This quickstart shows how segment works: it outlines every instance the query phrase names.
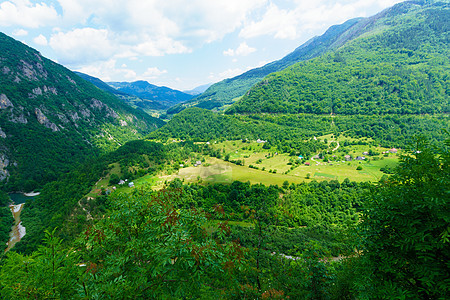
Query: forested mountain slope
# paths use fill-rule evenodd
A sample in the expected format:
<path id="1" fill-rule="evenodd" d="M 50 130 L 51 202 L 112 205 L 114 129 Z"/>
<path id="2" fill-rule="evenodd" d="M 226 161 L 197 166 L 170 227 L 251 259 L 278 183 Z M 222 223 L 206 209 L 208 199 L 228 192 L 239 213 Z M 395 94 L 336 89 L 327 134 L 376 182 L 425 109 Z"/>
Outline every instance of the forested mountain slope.
<path id="1" fill-rule="evenodd" d="M 449 103 L 450 89 L 450 58 L 449 42 L 450 12 L 448 3 L 423 1 L 409 1 L 397 5 L 382 13 L 383 17 L 374 19 L 368 27 L 367 32 L 338 49 L 311 60 L 298 63 L 280 72 L 271 74 L 255 86 L 238 102 L 228 109 L 227 113 L 287 113 L 344 114 L 403 114 L 448 113 L 450 109 Z"/>
<path id="2" fill-rule="evenodd" d="M 115 97 L 102 91 L 65 68 L 47 59 L 35 50 L 3 34 L 0 34 L 0 182 L 11 190 L 31 190 L 44 183 L 56 179 L 61 174 L 88 157 L 114 149 L 129 140 L 137 139 L 162 125 L 161 121 L 128 106 Z"/>
<path id="3" fill-rule="evenodd" d="M 166 87 L 162 87 L 151 84 L 146 81 L 137 81 L 133 82 L 109 82 L 108 84 L 114 88 L 119 92 L 125 93 L 139 98 L 144 100 L 142 104 L 136 104 L 142 108 L 150 108 L 152 107 L 157 108 L 158 103 L 161 108 L 166 109 L 174 105 L 190 100 L 193 96 L 189 94 L 176 90 Z M 149 103 L 145 103 L 145 101 L 149 101 Z"/>
<path id="4" fill-rule="evenodd" d="M 143 99 L 139 97 L 119 90 L 102 81 L 101 79 L 82 73 L 77 72 L 73 72 L 82 78 L 90 82 L 102 90 L 111 94 L 117 97 L 123 101 L 127 104 L 135 108 L 139 108 L 143 110 L 148 112 L 151 110 L 162 110 L 167 109 L 167 104 L 163 103 L 157 99 L 155 100 Z"/>
<path id="5" fill-rule="evenodd" d="M 238 76 L 218 82 L 211 86 L 203 93 L 185 104 L 176 106 L 167 112 L 176 112 L 190 106 L 194 106 L 209 109 L 220 107 L 226 104 L 233 103 L 237 97 L 244 95 L 252 86 L 269 74 L 283 69 L 297 62 L 309 59 L 317 56 L 327 51 L 330 47 L 334 48 L 336 43 L 342 44 L 345 39 L 341 36 L 361 19 L 352 19 L 340 25 L 331 26 L 322 36 L 312 38 L 308 41 L 280 60 L 269 63 L 261 67 L 250 70 Z"/>

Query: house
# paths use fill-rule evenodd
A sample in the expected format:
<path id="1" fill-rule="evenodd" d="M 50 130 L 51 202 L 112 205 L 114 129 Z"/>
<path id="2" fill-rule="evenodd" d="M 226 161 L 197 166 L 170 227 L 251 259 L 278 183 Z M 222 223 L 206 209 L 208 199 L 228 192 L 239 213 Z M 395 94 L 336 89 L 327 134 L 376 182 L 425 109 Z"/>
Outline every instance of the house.
<path id="1" fill-rule="evenodd" d="M 300 156 L 299 154 L 298 159 L 303 159 L 304 158 L 301 154 Z"/>
<path id="2" fill-rule="evenodd" d="M 121 179 L 118 183 L 120 185 L 126 184 L 125 183 L 125 181 Z"/>
<path id="3" fill-rule="evenodd" d="M 266 143 L 266 141 L 265 140 L 257 139 L 257 141 L 255 142 L 260 143 Z"/>
<path id="4" fill-rule="evenodd" d="M 393 148 L 388 150 L 390 151 L 388 152 L 392 153 L 396 153 L 399 151 L 395 148 Z"/>
<path id="5" fill-rule="evenodd" d="M 131 189 L 132 188 L 134 187 L 134 182 L 129 182 L 128 185 Z"/>
<path id="6" fill-rule="evenodd" d="M 201 161 L 196 161 L 196 164 L 195 162 L 194 167 L 200 166 L 202 163 Z"/>
<path id="7" fill-rule="evenodd" d="M 305 162 L 306 167 L 307 166 L 310 166 L 310 162 Z"/>
<path id="8" fill-rule="evenodd" d="M 345 155 L 344 157 L 345 161 L 352 161 L 352 157 L 349 155 Z"/>
<path id="9" fill-rule="evenodd" d="M 369 155 L 369 152 L 366 151 L 361 154 L 365 155 Z"/>
<path id="10" fill-rule="evenodd" d="M 364 156 L 360 157 L 362 156 L 357 156 L 355 160 L 362 161 L 360 160 L 365 160 L 365 157 Z"/>

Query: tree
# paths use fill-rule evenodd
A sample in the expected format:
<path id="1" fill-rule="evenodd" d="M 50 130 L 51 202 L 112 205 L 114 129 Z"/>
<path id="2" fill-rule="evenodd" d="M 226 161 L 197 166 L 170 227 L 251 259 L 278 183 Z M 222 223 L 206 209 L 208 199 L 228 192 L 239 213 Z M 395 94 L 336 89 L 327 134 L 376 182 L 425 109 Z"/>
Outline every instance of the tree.
<path id="1" fill-rule="evenodd" d="M 442 147 L 438 149 L 433 148 L 425 141 L 419 140 L 410 155 L 403 156 L 395 174 L 386 181 L 380 183 L 373 198 L 367 204 L 361 227 L 365 247 L 363 257 L 369 271 L 368 278 L 363 278 L 367 282 L 374 282 L 368 290 L 366 283 L 364 290 L 372 296 L 377 295 L 381 298 L 400 297 L 411 299 L 441 299 L 448 298 L 450 291 L 450 254 L 449 239 L 450 235 L 449 216 L 450 157 L 449 152 L 450 140 Z"/>
<path id="2" fill-rule="evenodd" d="M 242 258 L 242 250 L 236 242 L 223 242 L 223 237 L 229 230 L 226 224 L 219 224 L 215 239 L 205 232 L 206 213 L 196 209 L 180 209 L 175 205 L 183 196 L 183 189 L 167 189 L 155 193 L 145 190 L 135 190 L 132 195 L 117 193 L 111 195 L 112 210 L 109 216 L 87 230 L 79 242 L 83 260 L 87 266 L 82 280 L 89 298 L 128 299 L 142 298 L 146 299 L 163 298 L 197 298 L 200 293 L 220 293 L 221 288 L 232 288 L 234 280 L 232 276 L 233 270 L 238 267 Z"/>
<path id="3" fill-rule="evenodd" d="M 1 295 L 6 299 L 79 299 L 83 296 L 78 297 L 79 287 L 77 280 L 81 272 L 80 268 L 77 264 L 78 254 L 72 249 L 64 249 L 59 238 L 55 237 L 55 230 L 51 231 L 46 231 L 43 245 L 32 255 L 26 256 L 10 251 L 7 256 L 1 270 L 0 280 L 1 286 Z"/>

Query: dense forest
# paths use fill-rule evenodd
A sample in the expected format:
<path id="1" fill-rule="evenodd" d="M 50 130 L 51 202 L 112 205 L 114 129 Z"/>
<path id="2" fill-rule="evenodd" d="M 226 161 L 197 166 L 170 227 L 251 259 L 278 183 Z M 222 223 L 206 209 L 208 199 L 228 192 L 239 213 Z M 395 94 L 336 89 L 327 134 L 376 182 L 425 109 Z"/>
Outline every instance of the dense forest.
<path id="1" fill-rule="evenodd" d="M 5 35 L 0 32 L 0 140 L 0 159 L 2 163 L 0 188 L 11 191 L 30 191 L 56 179 L 90 157 L 111 151 L 128 141 L 140 138 L 164 124 L 161 120 L 152 117 L 142 111 L 131 108 L 115 97 L 102 91 L 65 68 L 45 58 L 37 51 Z"/>
<path id="2" fill-rule="evenodd" d="M 0 299 L 446 299 L 450 299 L 449 194 L 450 190 L 449 51 L 448 45 L 449 3 L 437 1 L 407 1 L 369 18 L 355 19 L 331 28 L 321 37 L 314 38 L 283 59 L 212 86 L 206 93 L 184 106 L 178 105 L 167 112 L 176 114 L 166 123 L 128 106 L 30 48 L 0 33 L 0 131 L 0 241 L 6 242 L 13 220 L 8 206 L 11 200 L 5 191 L 40 191 L 39 195 L 26 201 L 20 217 L 27 234 L 12 249 L 0 255 Z M 232 175 L 223 180 L 198 175 L 215 166 L 227 171 L 266 177 L 268 181 L 252 181 L 251 175 L 237 182 Z M 145 93 L 155 87 L 139 81 L 133 88 Z M 369 161 L 377 174 L 371 177 L 349 177 L 369 171 Z M 322 173 L 321 167 L 341 171 L 343 177 Z M 210 111 L 235 101 L 223 115 Z M 243 90 L 256 83 L 244 96 Z"/>
<path id="3" fill-rule="evenodd" d="M 225 112 L 229 114 L 238 113 L 274 113 L 355 114 L 423 114 L 446 113 L 450 111 L 449 103 L 450 79 L 449 66 L 448 29 L 450 22 L 450 16 L 447 4 L 443 4 L 441 9 L 431 8 L 413 13 L 397 15 L 388 19 L 390 28 L 384 29 L 380 23 L 380 28 L 371 34 L 352 41 L 335 51 L 307 61 L 298 63 L 284 70 L 270 75 L 256 85 L 239 101 Z"/>
<path id="4" fill-rule="evenodd" d="M 216 114 L 206 110 L 197 108 L 189 108 L 176 115 L 167 125 L 151 133 L 148 137 L 152 139 L 163 141 L 178 139 L 197 141 L 234 140 L 244 139 L 255 140 L 260 139 L 268 141 L 270 145 L 276 146 L 280 152 L 289 152 L 293 149 L 303 149 L 308 153 L 316 151 L 320 146 L 311 139 L 315 136 L 319 136 L 327 134 L 343 135 L 355 138 L 371 138 L 378 144 L 388 147 L 405 147 L 412 142 L 415 136 L 425 136 L 433 143 L 443 141 L 446 136 L 445 131 L 450 130 L 449 125 L 448 115 L 388 115 L 378 116 L 354 115 L 344 116 L 340 115 L 330 116 L 307 114 L 262 114 L 240 115 L 224 115 Z"/>
<path id="5" fill-rule="evenodd" d="M 171 181 L 163 190 L 155 191 L 144 187 L 128 193 L 114 192 L 109 195 L 99 195 L 90 208 L 102 207 L 97 217 L 78 233 L 73 227 L 71 236 L 67 235 L 69 225 L 63 225 L 64 229 L 51 229 L 64 222 L 76 225 L 80 222 L 71 220 L 74 213 L 61 211 L 62 220 L 53 219 L 42 235 L 42 244 L 38 243 L 23 254 L 13 251 L 3 259 L 0 280 L 2 296 L 8 298 L 108 298 L 112 299 L 145 298 L 216 298 L 237 299 L 246 298 L 277 299 L 290 298 L 321 299 L 378 298 L 404 297 L 410 299 L 444 299 L 450 293 L 448 231 L 448 219 L 449 155 L 450 140 L 434 148 L 425 140 L 417 140 L 415 147 L 405 156 L 393 175 L 376 184 L 329 181 L 277 186 L 252 185 L 240 182 L 210 185 L 185 184 L 180 180 Z M 127 164 L 144 156 L 155 162 L 176 160 L 178 155 L 204 147 L 191 143 L 164 146 L 151 142 L 140 141 L 128 144 L 104 160 L 106 169 L 109 162 L 120 160 Z M 85 176 L 81 172 L 72 174 L 72 188 L 80 186 Z M 45 189 L 34 205 L 59 205 L 48 200 Z M 60 185 L 71 185 L 68 180 L 47 187 L 54 190 Z M 101 172 L 100 164 L 92 172 Z"/>

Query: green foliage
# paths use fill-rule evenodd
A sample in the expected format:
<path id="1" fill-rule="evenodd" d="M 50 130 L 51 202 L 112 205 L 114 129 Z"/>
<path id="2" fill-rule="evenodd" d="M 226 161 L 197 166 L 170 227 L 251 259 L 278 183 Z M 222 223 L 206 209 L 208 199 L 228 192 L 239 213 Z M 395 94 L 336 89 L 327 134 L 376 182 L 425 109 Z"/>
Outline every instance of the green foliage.
<path id="1" fill-rule="evenodd" d="M 449 13 L 448 4 L 436 9 L 432 5 L 423 9 L 415 10 L 389 18 L 376 20 L 377 24 L 371 34 L 366 34 L 346 44 L 335 53 L 328 53 L 317 58 L 296 64 L 284 70 L 270 75 L 256 85 L 239 101 L 225 112 L 230 113 L 287 113 L 342 114 L 346 115 L 357 114 L 405 114 L 446 113 L 450 112 L 449 101 L 449 88 L 450 66 L 447 31 L 437 24 L 436 18 L 444 24 L 449 24 Z"/>
<path id="2" fill-rule="evenodd" d="M 263 145 L 264 150 L 274 146 L 278 152 L 300 154 L 307 157 L 322 150 L 327 149 L 327 145 L 311 139 L 312 137 L 332 133 L 357 138 L 371 138 L 384 147 L 404 147 L 413 140 L 415 135 L 425 135 L 432 143 L 441 142 L 446 138 L 442 129 L 450 130 L 448 116 L 447 114 L 431 116 L 400 115 L 370 116 L 366 115 L 332 116 L 322 116 L 302 114 L 269 114 L 265 115 L 255 114 L 244 116 L 219 115 L 206 110 L 195 108 L 189 108 L 177 115 L 163 127 L 151 133 L 148 138 L 166 141 L 175 138 L 195 141 L 234 140 L 255 140 L 260 139 L 268 141 Z"/>
<path id="3" fill-rule="evenodd" d="M 2 140 L 1 150 L 9 162 L 8 170 L 10 178 L 2 182 L 2 188 L 11 191 L 30 191 L 56 179 L 86 160 L 117 148 L 128 141 L 139 138 L 160 126 L 163 122 L 124 104 L 117 98 L 102 91 L 65 68 L 41 56 L 39 52 L 0 33 L 0 69 L 0 89 L 2 97 L 8 98 L 10 103 L 0 110 L 0 127 L 5 136 Z"/>
<path id="4" fill-rule="evenodd" d="M 269 63 L 262 67 L 250 70 L 238 76 L 216 83 L 211 86 L 203 93 L 185 104 L 175 106 L 167 112 L 173 114 L 180 112 L 182 108 L 189 107 L 193 105 L 200 108 L 209 109 L 221 109 L 224 105 L 233 103 L 237 99 L 243 95 L 254 85 L 263 79 L 267 75 L 274 72 L 279 71 L 300 61 L 310 59 L 324 53 L 328 50 L 337 46 L 335 43 L 345 32 L 359 21 L 358 19 L 352 19 L 340 25 L 331 26 L 323 36 L 315 37 L 308 41 L 280 60 Z"/>
<path id="5" fill-rule="evenodd" d="M 147 108 L 158 108 L 166 109 L 176 104 L 190 100 L 193 96 L 183 92 L 165 87 L 159 87 L 151 84 L 146 81 L 137 81 L 133 82 L 111 82 L 110 85 L 114 87 L 116 93 L 124 93 L 138 97 L 138 99 L 134 99 L 134 104 L 144 109 Z"/>
<path id="6" fill-rule="evenodd" d="M 0 276 L 1 292 L 2 297 L 6 299 L 81 299 L 77 294 L 78 283 L 77 279 L 81 272 L 80 267 L 77 266 L 78 260 L 78 254 L 72 249 L 69 250 L 62 247 L 61 240 L 55 237 L 55 232 L 46 231 L 43 243 L 36 252 L 29 256 L 24 256 L 11 251 L 7 255 L 1 270 Z"/>
<path id="7" fill-rule="evenodd" d="M 364 291 L 372 296 L 377 295 L 382 298 L 387 297 L 401 297 L 422 299 L 426 298 L 443 299 L 449 295 L 450 279 L 448 271 L 450 267 L 449 226 L 449 214 L 450 208 L 448 198 L 450 182 L 450 169 L 449 140 L 444 147 L 434 149 L 426 142 L 419 140 L 409 156 L 404 156 L 400 165 L 396 170 L 394 175 L 379 185 L 372 200 L 367 203 L 361 226 L 361 232 L 365 246 L 363 250 L 368 276 L 361 279 L 374 284 Z"/>
<path id="8" fill-rule="evenodd" d="M 195 209 L 177 209 L 172 201 L 184 196 L 177 190 L 165 190 L 155 193 L 144 191 L 138 191 L 132 195 L 116 194 L 112 197 L 111 215 L 87 230 L 79 241 L 82 249 L 82 259 L 88 264 L 84 279 L 87 292 L 90 298 L 126 299 L 133 298 L 187 297 L 194 298 L 199 296 L 206 284 L 221 287 L 231 286 L 232 282 L 230 276 L 234 268 L 239 266 L 241 251 L 238 246 L 232 243 L 221 244 L 219 240 L 210 238 L 203 228 L 207 220 L 204 213 Z"/>

